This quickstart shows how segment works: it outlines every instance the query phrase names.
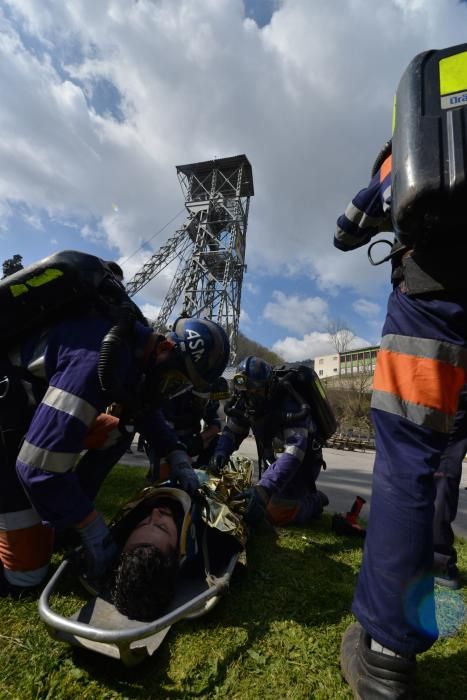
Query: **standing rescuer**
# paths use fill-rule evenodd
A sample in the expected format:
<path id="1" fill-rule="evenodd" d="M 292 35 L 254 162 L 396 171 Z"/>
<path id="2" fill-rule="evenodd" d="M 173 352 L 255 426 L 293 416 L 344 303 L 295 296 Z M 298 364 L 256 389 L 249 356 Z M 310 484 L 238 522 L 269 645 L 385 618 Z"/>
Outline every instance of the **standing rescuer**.
<path id="1" fill-rule="evenodd" d="M 102 516 L 94 509 L 93 498 L 99 485 L 87 473 L 98 461 L 87 456 L 98 447 L 93 440 L 101 422 L 110 425 L 105 438 L 112 447 L 111 433 L 131 435 L 136 427 L 150 443 L 156 442 L 168 457 L 172 481 L 191 493 L 198 487 L 198 481 L 185 451 L 163 417 L 159 407 L 163 398 L 182 382 L 202 387 L 208 386 L 224 370 L 229 354 L 228 340 L 221 327 L 209 320 L 179 319 L 170 340 L 135 319 L 131 324 L 118 322 L 98 304 L 70 308 L 46 328 L 30 330 L 26 338 L 1 354 L 0 419 L 0 467 L 2 479 L 0 498 L 0 594 L 17 593 L 39 585 L 46 574 L 51 553 L 54 530 L 74 527 L 81 537 L 85 552 L 87 578 L 93 580 L 101 578 L 112 563 L 116 549 Z M 73 275 L 76 260 L 81 267 L 90 261 L 91 278 L 95 279 L 102 261 L 84 254 L 67 254 L 35 266 L 31 273 L 27 269 L 8 278 L 9 287 L 0 291 L 32 294 L 42 285 L 59 284 L 58 290 L 65 294 L 68 276 Z M 119 420 L 105 415 L 106 407 L 115 400 L 119 405 Z M 115 462 L 128 444 L 127 437 L 114 455 Z M 87 469 L 80 462 L 80 454 L 88 447 L 92 447 L 82 458 Z M 73 290 L 78 285 L 73 277 Z"/>
<path id="2" fill-rule="evenodd" d="M 442 51 L 429 51 L 416 57 L 404 73 L 397 91 L 392 151 L 373 176 L 369 185 L 358 193 L 339 220 L 333 244 L 341 250 L 352 250 L 365 244 L 378 232 L 395 230 L 397 239 L 392 258 L 392 287 L 374 378 L 372 412 L 376 441 L 371 510 L 362 565 L 352 607 L 359 622 L 351 625 L 344 634 L 341 649 L 341 669 L 356 698 L 410 699 L 417 654 L 431 647 L 438 635 L 435 613 L 433 575 L 433 520 L 435 493 L 434 479 L 454 424 L 460 393 L 466 381 L 467 355 L 467 278 L 465 274 L 467 239 L 461 234 L 465 225 L 466 173 L 465 109 L 455 96 L 467 91 L 467 44 Z"/>

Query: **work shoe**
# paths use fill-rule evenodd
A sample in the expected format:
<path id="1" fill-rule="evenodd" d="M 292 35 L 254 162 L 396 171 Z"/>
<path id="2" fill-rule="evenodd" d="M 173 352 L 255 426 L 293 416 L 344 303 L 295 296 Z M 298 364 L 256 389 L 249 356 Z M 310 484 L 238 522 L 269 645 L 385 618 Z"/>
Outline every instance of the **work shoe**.
<path id="1" fill-rule="evenodd" d="M 455 590 L 460 589 L 461 585 L 459 571 L 456 565 L 452 565 L 443 570 L 435 570 L 435 575 L 434 580 L 435 584 Z"/>
<path id="2" fill-rule="evenodd" d="M 353 623 L 347 629 L 342 637 L 340 656 L 341 671 L 345 679 L 350 686 L 356 700 L 411 700 L 411 688 L 416 666 L 416 660 L 397 656 L 393 656 L 370 650 L 370 636 L 359 623 Z"/>

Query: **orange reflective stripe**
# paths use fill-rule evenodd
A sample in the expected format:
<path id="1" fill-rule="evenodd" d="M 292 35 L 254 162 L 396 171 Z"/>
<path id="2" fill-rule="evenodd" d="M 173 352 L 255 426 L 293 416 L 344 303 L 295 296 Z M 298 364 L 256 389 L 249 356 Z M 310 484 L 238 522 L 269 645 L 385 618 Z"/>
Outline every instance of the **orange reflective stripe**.
<path id="1" fill-rule="evenodd" d="M 30 527 L 17 530 L 4 531 L 0 531 L 0 558 L 6 569 L 13 571 L 29 571 L 41 568 L 49 562 L 52 554 L 52 550 L 54 534 L 52 528 L 40 524 Z"/>
<path id="2" fill-rule="evenodd" d="M 392 155 L 390 155 L 383 163 L 380 169 L 380 182 L 382 182 L 385 178 L 391 171 L 392 167 Z"/>
<path id="3" fill-rule="evenodd" d="M 85 449 L 97 449 L 104 446 L 113 431 L 118 430 L 119 418 L 108 414 L 101 413 L 96 417 L 85 438 L 84 445 Z"/>
<path id="4" fill-rule="evenodd" d="M 459 393 L 466 381 L 465 370 L 442 361 L 394 352 L 382 349 L 378 353 L 373 385 L 374 390 L 383 391 L 395 395 L 404 401 L 436 409 L 448 415 L 454 415 L 457 409 Z"/>
<path id="5" fill-rule="evenodd" d="M 294 521 L 300 509 L 300 505 L 288 505 L 281 503 L 281 499 L 277 499 L 272 497 L 269 502 L 266 509 L 266 514 L 268 521 L 277 526 L 284 526 Z"/>

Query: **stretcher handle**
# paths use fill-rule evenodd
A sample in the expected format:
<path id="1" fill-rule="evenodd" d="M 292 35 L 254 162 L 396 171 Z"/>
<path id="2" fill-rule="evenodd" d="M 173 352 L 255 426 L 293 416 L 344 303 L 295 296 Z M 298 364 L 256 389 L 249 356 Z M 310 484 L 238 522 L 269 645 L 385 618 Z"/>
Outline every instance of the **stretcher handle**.
<path id="1" fill-rule="evenodd" d="M 180 606 L 166 615 L 152 622 L 134 628 L 121 630 L 110 630 L 96 627 L 64 617 L 53 611 L 49 604 L 49 600 L 60 578 L 70 563 L 70 558 L 66 558 L 60 565 L 42 592 L 38 604 L 39 615 L 44 622 L 53 629 L 94 641 L 118 644 L 124 641 L 130 642 L 148 637 L 171 625 L 199 609 L 205 602 L 226 592 L 229 585 L 229 574 L 227 573 L 217 579 L 211 587 L 188 602 Z"/>

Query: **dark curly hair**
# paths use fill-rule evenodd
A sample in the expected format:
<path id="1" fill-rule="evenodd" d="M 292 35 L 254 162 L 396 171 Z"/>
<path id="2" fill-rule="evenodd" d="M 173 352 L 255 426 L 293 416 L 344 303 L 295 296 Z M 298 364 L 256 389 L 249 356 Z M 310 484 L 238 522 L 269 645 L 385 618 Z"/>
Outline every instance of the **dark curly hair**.
<path id="1" fill-rule="evenodd" d="M 178 550 L 175 549 L 166 555 L 153 545 L 147 544 L 139 544 L 129 551 L 121 553 L 115 572 L 111 592 L 111 599 L 118 611 L 130 618 L 146 622 L 150 622 L 158 618 L 167 606 L 174 594 L 178 574 L 179 564 Z"/>

